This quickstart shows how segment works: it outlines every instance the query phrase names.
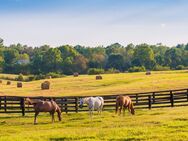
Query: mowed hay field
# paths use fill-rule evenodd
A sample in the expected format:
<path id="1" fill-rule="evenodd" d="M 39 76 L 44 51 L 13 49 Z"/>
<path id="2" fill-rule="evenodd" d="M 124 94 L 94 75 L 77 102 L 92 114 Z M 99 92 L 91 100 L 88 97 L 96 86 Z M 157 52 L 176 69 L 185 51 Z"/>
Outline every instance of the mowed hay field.
<path id="1" fill-rule="evenodd" d="M 47 79 L 51 82 L 51 86 L 50 90 L 41 90 L 40 86 L 44 80 L 35 81 L 29 82 L 23 82 L 23 88 L 16 88 L 16 81 L 12 81 L 12 85 L 6 85 L 6 80 L 3 80 L 3 84 L 0 84 L 0 95 L 26 96 L 68 96 L 73 95 L 71 96 L 96 95 L 105 95 L 118 94 L 135 93 L 152 91 L 156 91 L 174 89 L 188 88 L 188 71 L 170 71 L 154 72 L 150 75 L 145 75 L 145 72 L 139 73 L 130 73 L 108 74 L 102 74 L 103 80 L 95 80 L 95 75 L 80 75 L 79 77 L 67 76 L 62 78 L 52 79 Z"/>
<path id="2" fill-rule="evenodd" d="M 8 140 L 20 141 L 24 140 L 31 141 L 39 141 L 37 140 L 44 141 L 85 140 L 90 141 L 102 140 L 137 141 L 151 140 L 156 141 L 184 141 L 188 140 L 188 107 L 177 107 L 175 108 L 169 108 L 146 110 L 137 110 L 136 115 L 132 116 L 126 112 L 125 116 L 118 116 L 113 113 L 115 112 L 103 112 L 101 116 L 95 114 L 92 120 L 89 118 L 88 113 L 79 113 L 63 114 L 63 120 L 60 122 L 51 123 L 51 117 L 47 114 L 42 114 L 38 116 L 38 124 L 36 125 L 33 124 L 33 114 L 28 114 L 27 113 L 25 117 L 21 117 L 20 114 L 4 114 L 0 116 L 0 141 L 10 141 Z"/>

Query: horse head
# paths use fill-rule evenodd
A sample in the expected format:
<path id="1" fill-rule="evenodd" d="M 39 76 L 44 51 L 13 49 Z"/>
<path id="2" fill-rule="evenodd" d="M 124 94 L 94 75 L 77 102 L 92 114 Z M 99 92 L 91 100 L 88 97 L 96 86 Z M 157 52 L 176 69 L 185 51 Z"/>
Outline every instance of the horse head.
<path id="1" fill-rule="evenodd" d="M 84 101 L 83 98 L 80 98 L 79 108 L 83 108 Z"/>
<path id="2" fill-rule="evenodd" d="M 56 112 L 57 112 L 59 121 L 61 121 L 62 120 L 61 115 L 61 110 L 59 106 L 58 105 Z"/>
<path id="3" fill-rule="evenodd" d="M 135 111 L 133 105 L 131 108 L 131 114 L 134 115 L 135 115 Z"/>
<path id="4" fill-rule="evenodd" d="M 28 105 L 32 105 L 32 102 L 30 98 L 28 97 L 24 99 L 26 100 L 24 101 L 26 101 Z"/>

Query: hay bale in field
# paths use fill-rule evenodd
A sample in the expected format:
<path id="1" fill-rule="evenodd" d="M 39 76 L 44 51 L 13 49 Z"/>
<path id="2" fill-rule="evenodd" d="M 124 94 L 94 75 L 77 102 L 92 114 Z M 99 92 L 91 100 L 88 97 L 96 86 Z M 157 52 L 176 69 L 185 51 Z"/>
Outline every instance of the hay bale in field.
<path id="1" fill-rule="evenodd" d="M 146 75 L 151 75 L 151 73 L 152 72 L 148 71 L 147 70 Z"/>
<path id="2" fill-rule="evenodd" d="M 22 82 L 17 82 L 17 88 L 22 88 L 23 84 L 22 86 Z"/>
<path id="3" fill-rule="evenodd" d="M 7 81 L 7 85 L 11 85 L 11 81 Z"/>
<path id="4" fill-rule="evenodd" d="M 52 76 L 47 76 L 47 79 L 52 79 Z"/>
<path id="5" fill-rule="evenodd" d="M 97 75 L 96 78 L 96 80 L 102 80 L 102 76 L 101 75 Z"/>
<path id="6" fill-rule="evenodd" d="M 73 75 L 75 76 L 73 77 L 78 77 L 79 75 L 78 71 L 77 73 L 76 71 Z"/>
<path id="7" fill-rule="evenodd" d="M 0 84 L 4 83 L 2 82 L 4 81 L 0 80 Z"/>
<path id="8" fill-rule="evenodd" d="M 50 89 L 50 82 L 48 81 L 43 81 L 45 82 L 41 83 L 41 89 L 44 90 Z"/>

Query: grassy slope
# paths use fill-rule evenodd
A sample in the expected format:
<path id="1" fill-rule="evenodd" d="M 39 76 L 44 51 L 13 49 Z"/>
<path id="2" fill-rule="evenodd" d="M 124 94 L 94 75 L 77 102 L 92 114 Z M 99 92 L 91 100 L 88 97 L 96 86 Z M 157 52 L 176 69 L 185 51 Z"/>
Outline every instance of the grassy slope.
<path id="1" fill-rule="evenodd" d="M 140 110 L 136 111 L 136 115 L 132 116 L 126 113 L 125 117 L 121 116 L 118 116 L 113 113 L 107 112 L 103 112 L 102 116 L 94 115 L 92 122 L 88 117 L 88 113 L 81 113 L 63 114 L 63 122 L 57 122 L 53 124 L 49 123 L 51 121 L 50 117 L 46 114 L 39 115 L 38 120 L 38 125 L 33 125 L 33 114 L 26 115 L 26 117 L 22 117 L 19 115 L 2 115 L 0 118 L 0 141 L 19 140 L 41 140 L 39 141 L 48 140 L 52 141 L 67 140 L 126 140 L 130 141 L 135 140 L 153 140 L 157 141 L 159 140 L 164 141 L 175 140 L 173 141 L 182 140 L 188 140 L 188 107 L 180 107 L 176 108 L 169 108 L 146 110 Z"/>
<path id="2" fill-rule="evenodd" d="M 139 92 L 154 91 L 171 89 L 188 88 L 188 71 L 167 71 L 165 72 L 152 72 L 152 76 L 146 76 L 145 73 L 130 73 L 112 74 L 108 74 L 102 75 L 104 80 L 95 80 L 95 75 L 81 75 L 78 77 L 68 76 L 63 78 L 53 79 L 50 80 L 52 85 L 50 90 L 44 90 L 46 91 L 40 89 L 40 85 L 44 80 L 29 82 L 25 82 L 23 88 L 16 88 L 16 81 L 11 86 L 7 86 L 5 80 L 0 86 L 0 95 L 12 95 L 35 96 L 52 96 L 75 95 L 94 95 L 117 94 Z"/>

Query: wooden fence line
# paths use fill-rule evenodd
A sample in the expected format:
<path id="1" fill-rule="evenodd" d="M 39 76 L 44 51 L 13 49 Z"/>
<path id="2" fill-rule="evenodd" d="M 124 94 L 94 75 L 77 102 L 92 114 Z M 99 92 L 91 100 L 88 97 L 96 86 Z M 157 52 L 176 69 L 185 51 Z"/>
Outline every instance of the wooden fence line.
<path id="1" fill-rule="evenodd" d="M 167 107 L 182 106 L 188 106 L 188 89 L 178 89 L 180 90 L 175 90 L 148 92 L 144 93 L 126 94 L 120 94 L 123 95 L 129 95 L 131 98 L 134 104 L 136 109 L 147 109 Z M 0 96 L 0 113 L 21 113 L 24 117 L 25 113 L 28 113 L 33 112 L 33 107 L 28 105 L 24 102 L 26 97 L 14 96 Z M 46 100 L 54 99 L 58 104 L 61 108 L 62 112 L 68 113 L 69 112 L 78 112 L 87 111 L 87 107 L 85 106 L 84 105 L 83 109 L 79 109 L 79 98 L 81 98 L 84 96 L 66 96 L 62 97 L 32 97 L 30 98 Z M 105 102 L 104 106 L 104 110 L 106 111 L 115 110 L 115 106 L 116 98 L 117 95 L 105 95 L 101 97 L 103 97 Z"/>

